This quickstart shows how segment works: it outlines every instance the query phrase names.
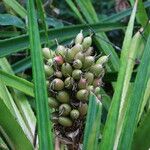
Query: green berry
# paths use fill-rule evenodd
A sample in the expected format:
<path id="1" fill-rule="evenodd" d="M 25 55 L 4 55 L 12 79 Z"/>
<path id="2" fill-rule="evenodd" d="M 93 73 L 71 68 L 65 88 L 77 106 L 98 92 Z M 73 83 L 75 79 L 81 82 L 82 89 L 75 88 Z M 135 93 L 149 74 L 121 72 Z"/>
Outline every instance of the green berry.
<path id="1" fill-rule="evenodd" d="M 80 59 L 77 59 L 73 61 L 73 66 L 75 69 L 79 69 L 82 68 L 82 63 Z"/>
<path id="2" fill-rule="evenodd" d="M 82 72 L 81 70 L 77 69 L 75 69 L 72 73 L 72 75 L 73 79 L 78 80 L 81 78 Z"/>
<path id="3" fill-rule="evenodd" d="M 83 103 L 79 106 L 78 110 L 80 114 L 81 117 L 84 117 L 87 113 L 88 106 L 87 103 Z"/>
<path id="4" fill-rule="evenodd" d="M 86 49 L 90 47 L 92 43 L 92 39 L 91 36 L 87 36 L 89 37 L 85 37 L 82 43 L 83 49 L 84 51 L 88 50 Z"/>
<path id="5" fill-rule="evenodd" d="M 81 29 L 80 33 L 78 33 L 75 39 L 75 44 L 81 44 L 83 40 L 84 37 Z"/>
<path id="6" fill-rule="evenodd" d="M 84 60 L 83 67 L 83 69 L 90 69 L 88 68 L 92 66 L 93 64 L 94 66 L 95 58 L 93 56 L 86 56 Z"/>
<path id="7" fill-rule="evenodd" d="M 59 102 L 54 98 L 52 97 L 48 97 L 48 101 L 49 107 L 53 108 L 57 108 L 59 106 Z"/>
<path id="8" fill-rule="evenodd" d="M 102 65 L 100 64 L 96 64 L 92 66 L 89 71 L 94 74 L 94 76 L 98 77 L 103 73 L 103 69 L 104 70 Z"/>
<path id="9" fill-rule="evenodd" d="M 46 47 L 42 49 L 42 52 L 45 59 L 50 59 L 51 58 L 50 49 Z"/>
<path id="10" fill-rule="evenodd" d="M 70 112 L 70 115 L 73 120 L 78 119 L 80 114 L 78 110 L 74 109 Z"/>
<path id="11" fill-rule="evenodd" d="M 67 89 L 72 89 L 73 88 L 74 80 L 72 77 L 67 77 L 64 82 L 66 90 Z"/>
<path id="12" fill-rule="evenodd" d="M 64 56 L 66 49 L 63 45 L 58 45 L 56 51 L 55 50 L 56 55 L 59 55 Z"/>
<path id="13" fill-rule="evenodd" d="M 66 117 L 59 117 L 58 119 L 58 123 L 65 127 L 71 127 L 72 126 L 72 122 L 71 119 L 70 119 Z"/>
<path id="14" fill-rule="evenodd" d="M 71 110 L 71 109 L 70 105 L 66 104 L 61 104 L 59 107 L 59 113 L 61 116 L 65 116 L 69 115 L 69 114 Z"/>
<path id="15" fill-rule="evenodd" d="M 88 80 L 87 81 L 88 85 L 91 85 L 93 83 L 94 77 L 93 73 L 89 72 L 87 72 L 84 74 L 84 78 Z"/>
<path id="16" fill-rule="evenodd" d="M 67 77 L 72 75 L 72 70 L 73 72 L 72 66 L 68 63 L 64 63 L 61 68 L 61 71 L 64 77 Z"/>
<path id="17" fill-rule="evenodd" d="M 81 78 L 78 83 L 78 88 L 81 89 L 85 89 L 87 86 L 87 80 L 81 77 Z"/>
<path id="18" fill-rule="evenodd" d="M 56 96 L 57 100 L 62 103 L 68 103 L 70 99 L 70 98 L 69 94 L 65 91 L 59 91 Z"/>
<path id="19" fill-rule="evenodd" d="M 110 55 L 106 56 L 103 56 L 99 58 L 96 62 L 96 64 L 100 64 L 103 65 L 108 62 Z"/>
<path id="20" fill-rule="evenodd" d="M 86 89 L 82 89 L 78 91 L 76 95 L 76 98 L 81 101 L 85 101 L 88 100 L 89 93 Z"/>
<path id="21" fill-rule="evenodd" d="M 44 68 L 46 76 L 52 76 L 54 73 L 54 71 L 52 67 L 47 65 L 44 65 Z"/>
<path id="22" fill-rule="evenodd" d="M 55 78 L 51 83 L 50 85 L 52 90 L 60 91 L 61 90 L 64 88 L 64 83 L 61 79 L 57 78 Z"/>

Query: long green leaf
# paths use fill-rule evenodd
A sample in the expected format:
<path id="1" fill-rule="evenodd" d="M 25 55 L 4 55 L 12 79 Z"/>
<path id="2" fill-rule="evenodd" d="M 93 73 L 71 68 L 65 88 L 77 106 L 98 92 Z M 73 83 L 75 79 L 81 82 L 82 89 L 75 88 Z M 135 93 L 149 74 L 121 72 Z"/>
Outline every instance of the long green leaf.
<path id="1" fill-rule="evenodd" d="M 128 58 L 129 60 L 128 55 L 129 47 L 131 43 L 132 34 L 133 30 L 135 15 L 136 14 L 137 0 L 133 9 L 132 15 L 131 15 L 130 19 L 126 32 L 124 40 L 123 45 L 121 56 L 121 65 L 119 71 L 117 83 L 115 88 L 115 92 L 113 96 L 112 102 L 109 110 L 107 120 L 106 122 L 101 145 L 101 149 L 106 150 L 113 149 L 115 140 L 116 133 L 116 129 L 118 120 L 119 113 L 119 109 L 123 93 L 123 89 L 125 85 L 124 81 L 125 79 L 127 64 Z M 129 80 L 128 83 L 130 80 L 129 78 Z M 109 144 L 109 148 L 108 146 Z"/>
<path id="2" fill-rule="evenodd" d="M 96 150 L 98 145 L 98 141 L 100 134 L 100 126 L 101 120 L 102 106 L 101 102 L 97 99 L 95 95 L 91 93 L 89 99 L 89 103 L 87 116 L 85 128 L 84 135 L 83 149 L 86 150 Z"/>
<path id="3" fill-rule="evenodd" d="M 18 61 L 12 65 L 12 70 L 13 68 L 14 73 L 18 73 L 24 71 L 29 68 L 30 68 L 32 64 L 31 63 L 31 57 L 29 57 L 31 56 L 27 57 L 23 59 L 22 59 L 19 61 Z"/>
<path id="4" fill-rule="evenodd" d="M 23 8 L 25 7 L 23 7 L 15 0 L 2 0 L 11 8 L 19 15 L 23 18 L 25 19 L 26 15 L 27 17 L 27 11 Z"/>
<path id="5" fill-rule="evenodd" d="M 43 29 L 44 29 L 46 40 L 47 45 L 50 46 L 49 40 L 48 37 L 48 25 L 46 23 L 46 14 L 43 7 L 42 2 L 41 0 L 36 0 L 36 4 L 37 4 L 38 11 L 41 21 Z"/>
<path id="6" fill-rule="evenodd" d="M 148 36 L 150 32 L 150 25 L 148 24 L 147 24 L 149 20 L 148 16 L 144 7 L 144 5 L 143 0 L 139 0 L 138 5 L 138 11 L 136 15 L 136 18 L 139 23 L 143 26 L 144 29 L 145 27 L 144 31 L 145 29 L 145 34 L 148 38 Z M 132 7 L 134 4 L 134 0 L 130 0 Z"/>
<path id="7" fill-rule="evenodd" d="M 126 106 L 128 102 L 128 98 L 126 97 L 130 97 L 129 96 L 132 91 L 131 88 L 133 88 L 133 85 L 130 84 L 130 81 L 133 70 L 135 64 L 134 60 L 135 60 L 137 55 L 139 51 L 142 51 L 142 49 L 139 49 L 141 44 L 143 44 L 143 40 L 141 35 L 140 32 L 137 32 L 133 38 L 132 38 L 130 47 L 126 53 L 127 53 L 126 56 L 120 58 L 123 59 L 124 65 L 126 62 L 126 68 L 124 68 L 125 73 L 124 74 L 124 79 L 122 84 L 123 84 L 121 96 L 121 102 L 120 106 L 118 122 L 116 136 L 115 146 L 117 146 L 118 141 L 119 139 L 122 126 L 124 120 L 124 116 L 126 111 Z"/>
<path id="8" fill-rule="evenodd" d="M 38 132 L 39 142 L 39 149 L 42 150 L 53 150 L 53 145 L 51 129 L 51 125 L 49 120 L 48 103 L 47 92 L 46 87 L 44 70 L 43 63 L 42 53 L 41 49 L 39 32 L 37 23 L 35 10 L 34 3 L 32 0 L 29 0 L 28 3 L 28 15 L 29 21 L 28 19 L 29 25 L 30 44 L 31 50 L 32 67 L 33 71 L 34 87 L 35 94 L 37 115 Z"/>
<path id="9" fill-rule="evenodd" d="M 33 138 L 35 130 L 35 125 L 36 121 L 35 116 L 27 99 L 24 94 L 18 91 L 13 88 L 9 88 L 9 90 L 11 93 L 10 99 L 9 97 L 8 101 L 9 99 L 11 103 L 14 110 L 16 110 L 15 112 L 17 113 L 19 110 L 19 114 L 17 115 L 21 114 L 23 120 L 26 125 L 26 126 L 30 132 L 32 138 L 32 142 L 33 142 Z M 23 87 L 27 85 L 29 86 L 30 84 L 30 89 L 33 93 L 33 85 L 31 83 L 27 83 L 24 79 L 23 81 L 20 77 L 20 80 L 16 79 L 13 72 L 11 67 L 6 58 L 2 58 L 1 60 L 0 58 L 0 67 L 5 71 L 3 76 L 10 87 L 13 85 L 15 86 L 19 88 L 17 89 L 19 90 Z M 20 87 L 20 83 L 22 80 L 24 85 L 21 85 Z M 13 99 L 15 101 L 13 102 L 11 102 L 11 95 Z M 1 77 L 1 81 L 4 83 L 5 82 Z M 24 89 L 24 91 L 28 91 L 28 89 Z M 18 81 L 18 83 L 16 84 L 16 81 Z M 6 94 L 7 96 L 7 92 L 6 90 Z M 11 77 L 12 75 L 13 79 Z M 25 81 L 25 85 L 24 82 L 24 80 Z M 16 86 L 16 85 L 19 85 L 19 86 Z M 22 124 L 21 121 L 20 124 Z M 14 80 L 13 82 L 11 81 Z M 7 75 L 8 73 L 8 77 Z M 15 104 L 13 103 L 15 102 Z"/>
<path id="10" fill-rule="evenodd" d="M 130 15 L 132 11 L 132 8 L 127 8 L 129 9 L 123 10 L 120 12 L 116 13 L 104 18 L 103 20 L 102 18 L 102 22 L 108 22 L 106 23 L 111 22 L 116 22 Z M 146 1 L 145 3 L 144 1 L 144 6 L 145 8 L 149 8 L 150 6 L 150 2 Z M 141 12 L 140 9 L 139 12 Z"/>
<path id="11" fill-rule="evenodd" d="M 28 95 L 33 97 L 34 95 L 33 88 L 33 84 L 29 82 L 24 79 L 21 78 L 14 75 L 11 75 L 1 70 L 0 71 L 0 75 L 1 79 L 0 81 L 1 81 L 8 86 L 12 87 Z"/>
<path id="12" fill-rule="evenodd" d="M 29 39 L 28 35 L 22 35 L 17 37 L 4 40 L 1 40 L 0 43 L 0 57 L 3 57 L 19 51 L 21 51 L 25 49 L 29 48 Z M 74 25 L 76 26 L 72 26 L 56 29 L 52 29 L 48 31 L 49 39 L 50 40 L 54 41 L 56 38 L 61 39 L 65 37 L 66 38 L 73 38 L 76 34 L 80 32 L 81 29 L 84 30 L 84 34 L 88 34 L 89 32 L 89 25 Z M 97 23 L 99 24 L 90 24 L 90 25 L 96 32 L 109 31 L 115 29 L 122 29 L 126 27 L 124 24 L 117 23 L 107 24 L 103 24 Z M 45 35 L 44 32 L 41 32 L 40 37 L 41 35 L 41 44 L 46 43 Z M 13 46 L 12 44 L 13 42 Z"/>
<path id="13" fill-rule="evenodd" d="M 0 14 L 0 25 L 3 26 L 13 25 L 13 26 L 21 28 L 25 28 L 25 25 L 23 21 L 17 17 L 9 14 Z"/>
<path id="14" fill-rule="evenodd" d="M 135 82 L 133 92 L 128 103 L 127 107 L 127 111 L 126 113 L 122 131 L 119 143 L 119 149 L 125 150 L 126 149 L 130 149 L 133 138 L 134 131 L 135 131 L 138 119 L 138 118 L 144 97 L 145 90 L 148 83 L 148 81 L 150 78 L 150 58 L 149 60 L 150 54 L 149 50 L 150 48 L 150 36 L 149 36 L 144 52 L 138 71 Z M 136 92 L 139 91 L 141 92 Z"/>
<path id="15" fill-rule="evenodd" d="M 79 19 L 82 23 L 85 23 L 85 21 L 77 8 L 74 3 L 70 0 L 66 0 L 67 3 L 71 8 Z"/>
<path id="16" fill-rule="evenodd" d="M 132 145 L 132 150 L 138 150 L 136 149 L 141 150 L 148 150 L 150 146 L 149 138 L 150 140 L 150 133 L 149 135 L 150 131 L 150 110 L 144 117 L 143 121 L 142 122 L 136 131 L 134 137 Z"/>
<path id="17" fill-rule="evenodd" d="M 0 97 L 0 114 L 4 114 L 2 115 L 0 115 L 0 127 L 3 128 L 4 132 L 8 135 L 11 140 L 14 149 L 12 150 L 32 150 L 33 148 L 33 147 L 29 140 L 25 135 L 21 127 L 15 117 L 10 111 L 7 107 L 6 105 Z"/>

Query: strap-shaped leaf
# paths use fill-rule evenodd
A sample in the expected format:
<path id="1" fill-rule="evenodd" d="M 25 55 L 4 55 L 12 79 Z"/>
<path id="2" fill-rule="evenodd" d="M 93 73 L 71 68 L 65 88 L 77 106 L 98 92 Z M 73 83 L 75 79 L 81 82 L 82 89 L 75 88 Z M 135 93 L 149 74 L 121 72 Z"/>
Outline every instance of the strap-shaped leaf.
<path id="1" fill-rule="evenodd" d="M 39 32 L 36 17 L 35 9 L 33 0 L 28 0 L 28 15 L 29 21 L 28 19 L 29 24 L 29 28 L 30 44 L 31 52 L 32 68 L 34 84 L 34 88 L 36 103 L 36 109 L 37 119 L 38 131 L 39 145 L 39 149 L 42 150 L 53 150 L 53 146 L 51 129 L 51 125 L 49 119 L 48 103 L 47 92 L 46 86 L 44 69 L 43 58 L 41 49 Z"/>

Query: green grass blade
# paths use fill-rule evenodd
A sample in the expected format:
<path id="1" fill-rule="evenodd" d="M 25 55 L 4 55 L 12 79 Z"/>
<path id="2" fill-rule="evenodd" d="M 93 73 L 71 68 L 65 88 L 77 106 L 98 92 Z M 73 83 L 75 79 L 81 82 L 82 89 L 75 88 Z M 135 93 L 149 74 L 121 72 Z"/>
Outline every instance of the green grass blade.
<path id="1" fill-rule="evenodd" d="M 100 134 L 100 126 L 101 120 L 102 106 L 101 102 L 96 98 L 94 94 L 91 93 L 89 99 L 88 111 L 87 116 L 85 128 L 84 134 L 83 149 L 86 150 L 96 150 L 98 145 L 98 141 Z"/>
<path id="2" fill-rule="evenodd" d="M 22 33 L 19 31 L 0 31 L 0 38 L 5 39 L 3 38 L 7 39 L 5 38 L 10 38 L 15 37 L 20 35 Z"/>
<path id="3" fill-rule="evenodd" d="M 75 5 L 72 1 L 73 0 L 66 0 L 67 3 L 71 8 L 79 19 L 81 21 L 79 22 L 85 23 L 85 21 L 79 11 Z"/>
<path id="4" fill-rule="evenodd" d="M 0 76 L 1 78 L 0 83 L 1 81 L 8 86 L 12 87 L 28 95 L 33 97 L 34 95 L 33 88 L 33 84 L 26 80 L 21 78 L 14 75 L 9 74 L 1 70 L 0 71 Z"/>
<path id="5" fill-rule="evenodd" d="M 19 112 L 21 115 L 23 120 L 26 125 L 26 126 L 30 132 L 32 138 L 33 138 L 35 130 L 35 126 L 36 120 L 35 116 L 27 99 L 24 94 L 14 89 L 16 88 L 11 85 L 15 85 L 14 86 L 18 85 L 18 90 L 19 90 L 23 87 L 27 85 L 30 86 L 31 86 L 30 89 L 31 90 L 33 95 L 34 95 L 33 91 L 33 87 L 32 83 L 28 83 L 24 80 L 22 80 L 21 77 L 19 80 L 15 78 L 14 74 L 11 67 L 6 58 L 2 58 L 4 59 L 0 59 L 0 67 L 5 71 L 4 73 L 4 77 L 6 81 L 10 86 L 10 87 L 12 86 L 13 88 L 9 88 L 10 93 L 11 91 L 11 95 L 10 97 L 7 101 L 11 103 L 14 110 L 16 110 L 16 114 L 19 110 Z M 25 85 L 22 85 L 20 85 L 20 82 L 21 82 L 23 81 L 23 84 L 24 84 L 24 81 L 25 81 Z M 27 90 L 28 92 L 28 89 L 24 89 L 24 91 L 22 90 L 23 92 Z M 3 81 L 1 77 L 1 80 L 4 84 L 4 79 Z M 6 93 L 5 95 L 8 95 L 6 89 Z M 13 97 L 14 102 L 10 101 L 12 100 Z M 17 84 L 16 85 L 16 81 L 19 81 Z M 2 87 L 4 88 L 3 91 L 5 88 L 5 86 Z M 13 79 L 11 77 L 12 75 Z M 13 82 L 11 81 L 14 80 Z M 1 92 L 4 93 L 5 93 L 5 92 Z M 12 95 L 12 99 L 11 97 Z M 14 103 L 15 101 L 15 105 Z M 1 76 L 2 78 L 2 75 Z M 14 113 L 15 115 L 15 112 Z"/>
<path id="6" fill-rule="evenodd" d="M 136 131 L 134 137 L 132 145 L 132 150 L 138 150 L 136 149 L 141 150 L 148 150 L 150 146 L 150 141 L 149 143 L 150 136 L 149 132 L 150 134 L 150 110 L 145 116 L 143 119 L 142 123 L 140 125 Z"/>
<path id="7" fill-rule="evenodd" d="M 25 25 L 23 21 L 19 18 L 13 15 L 7 14 L 0 14 L 0 25 L 2 26 L 6 26 L 10 25 L 20 28 L 25 28 Z"/>
<path id="8" fill-rule="evenodd" d="M 116 13 L 104 18 L 103 20 L 102 18 L 102 22 L 108 22 L 106 23 L 111 22 L 116 22 L 130 15 L 132 11 L 132 8 L 129 8 L 120 12 Z M 150 2 L 146 1 L 145 3 L 144 1 L 144 8 L 149 8 L 150 6 Z"/>
<path id="9" fill-rule="evenodd" d="M 15 0 L 2 0 L 11 8 L 19 15 L 23 18 L 24 18 L 24 20 L 27 15 L 27 11 Z"/>
<path id="10" fill-rule="evenodd" d="M 21 51 L 25 49 L 29 48 L 29 39 L 28 35 L 22 35 L 17 37 L 4 40 L 1 40 L 0 43 L 0 57 L 3 57 L 11 54 L 17 52 Z M 52 29 L 48 31 L 49 39 L 49 40 L 53 40 L 51 42 L 55 40 L 55 38 L 59 38 L 57 39 L 60 40 L 64 38 L 69 38 L 71 39 L 76 36 L 76 34 L 80 32 L 81 28 L 83 30 L 85 35 L 89 34 L 89 25 L 74 25 L 76 26 L 72 26 L 56 29 Z M 116 29 L 124 29 L 126 26 L 124 24 L 118 23 L 106 24 L 102 24 L 98 23 L 99 24 L 90 24 L 91 27 L 97 32 L 108 31 Z M 45 36 L 44 32 L 41 32 L 40 36 L 41 38 L 41 44 L 47 43 L 46 42 Z M 12 44 L 13 42 L 13 46 Z"/>
<path id="11" fill-rule="evenodd" d="M 135 82 L 133 91 L 127 106 L 127 111 L 126 113 L 122 131 L 119 143 L 119 149 L 125 150 L 126 149 L 130 149 L 133 138 L 134 131 L 135 131 L 138 119 L 138 118 L 142 104 L 143 99 L 147 84 L 150 77 L 150 58 L 149 60 L 150 55 L 149 51 L 150 47 L 150 36 L 149 36 L 144 52 L 142 59 L 141 58 L 141 63 L 139 67 Z M 139 91 L 141 92 L 136 92 Z"/>
<path id="12" fill-rule="evenodd" d="M 27 57 L 23 59 L 22 59 L 19 61 L 18 61 L 12 65 L 12 70 L 13 68 L 14 73 L 18 73 L 24 71 L 29 68 L 30 68 L 32 64 L 31 63 L 31 57 Z"/>
<path id="13" fill-rule="evenodd" d="M 144 98 L 142 103 L 141 108 L 138 119 L 139 121 L 141 117 L 145 107 L 148 102 L 148 101 L 150 97 L 150 91 L 149 93 L 150 85 L 150 78 L 147 85 L 147 86 L 145 90 Z"/>
<path id="14" fill-rule="evenodd" d="M 107 120 L 106 122 L 101 145 L 101 149 L 106 150 L 113 149 L 115 140 L 116 130 L 118 120 L 119 112 L 120 103 L 122 96 L 123 93 L 122 92 L 125 85 L 124 84 L 125 75 L 126 71 L 128 56 L 129 47 L 131 43 L 132 34 L 133 30 L 134 22 L 136 11 L 137 1 L 134 7 L 130 19 L 126 32 L 121 55 L 121 64 L 119 72 L 118 77 L 117 83 L 115 88 L 115 92 L 113 96 L 112 102 L 108 113 Z M 108 146 L 109 144 L 109 148 Z"/>
<path id="15" fill-rule="evenodd" d="M 47 45 L 50 46 L 49 40 L 48 37 L 48 25 L 46 23 L 46 15 L 43 7 L 42 2 L 41 0 L 36 0 L 37 7 L 40 19 L 41 19 L 42 26 L 44 30 L 45 34 L 46 40 Z"/>
<path id="16" fill-rule="evenodd" d="M 144 6 L 143 0 L 139 0 L 138 3 L 138 11 L 136 15 L 136 18 L 139 23 L 144 27 L 142 28 L 145 28 L 144 34 L 148 37 L 148 36 L 150 32 L 150 25 L 147 24 L 149 19 L 145 9 Z M 134 4 L 134 0 L 130 0 L 131 5 L 133 6 Z M 146 29 L 145 27 L 146 25 Z"/>
<path id="17" fill-rule="evenodd" d="M 8 146 L 7 145 L 1 137 L 0 138 L 0 148 L 3 150 L 9 150 Z"/>
<path id="18" fill-rule="evenodd" d="M 24 133 L 32 143 L 33 139 L 31 138 L 33 138 L 31 133 L 27 127 L 17 107 L 12 96 L 5 85 L 4 86 L 4 82 L 3 84 L 1 80 L 0 81 L 0 97 L 3 101 L 3 102 L 14 116 L 18 122 L 24 132 Z"/>
<path id="19" fill-rule="evenodd" d="M 122 83 L 122 91 L 120 100 L 121 102 L 119 110 L 119 116 L 117 126 L 116 136 L 115 145 L 116 146 L 118 145 L 118 141 L 120 136 L 121 131 L 124 119 L 124 117 L 126 110 L 126 105 L 127 105 L 130 93 L 132 93 L 133 84 L 130 83 L 131 78 L 133 70 L 135 64 L 134 60 L 135 60 L 137 55 L 139 51 L 142 51 L 142 49 L 140 49 L 140 45 L 143 44 L 143 39 L 140 33 L 141 32 L 137 32 L 133 38 L 132 38 L 130 47 L 126 52 L 126 58 L 125 55 L 121 57 L 122 61 L 124 64 L 125 65 L 126 63 L 126 67 L 124 69 L 124 79 Z"/>
<path id="20" fill-rule="evenodd" d="M 37 116 L 38 131 L 39 145 L 39 149 L 42 150 L 53 150 L 53 145 L 51 129 L 51 125 L 49 120 L 48 103 L 47 92 L 46 88 L 45 77 L 42 52 L 41 49 L 39 33 L 37 22 L 35 14 L 35 10 L 34 3 L 32 0 L 29 0 L 28 3 L 28 15 L 29 21 L 28 19 L 29 25 L 30 44 L 31 50 L 32 67 L 33 71 L 34 89 L 35 93 Z"/>
<path id="21" fill-rule="evenodd" d="M 0 114 L 4 114 L 2 115 L 0 115 L 0 126 L 5 132 L 9 137 L 10 138 L 14 148 L 14 150 L 16 149 L 17 150 L 21 149 L 22 150 L 32 150 L 33 148 L 33 147 L 29 140 L 25 135 L 21 127 L 18 123 L 15 117 L 10 111 L 7 107 L 6 105 L 0 97 Z"/>

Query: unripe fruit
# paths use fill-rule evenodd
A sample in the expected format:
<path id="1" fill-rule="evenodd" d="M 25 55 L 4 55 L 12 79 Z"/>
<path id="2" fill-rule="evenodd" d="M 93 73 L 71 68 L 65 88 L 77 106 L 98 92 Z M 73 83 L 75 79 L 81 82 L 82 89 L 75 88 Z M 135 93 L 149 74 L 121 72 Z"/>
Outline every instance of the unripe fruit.
<path id="1" fill-rule="evenodd" d="M 71 49 L 71 50 L 73 57 L 74 58 L 77 53 L 82 51 L 83 48 L 81 44 L 75 44 Z"/>
<path id="2" fill-rule="evenodd" d="M 77 59 L 73 61 L 73 66 L 75 69 L 79 69 L 82 68 L 82 64 L 81 60 Z"/>
<path id="3" fill-rule="evenodd" d="M 99 58 L 96 62 L 96 64 L 100 64 L 103 65 L 108 62 L 108 60 L 110 56 L 110 55 L 106 56 L 103 56 Z"/>
<path id="4" fill-rule="evenodd" d="M 69 63 L 71 63 L 73 60 L 75 55 L 73 53 L 71 49 L 67 49 L 65 53 L 65 54 L 64 58 L 65 56 L 65 61 Z"/>
<path id="5" fill-rule="evenodd" d="M 92 66 L 89 71 L 93 73 L 95 75 L 93 76 L 99 77 L 103 71 L 103 68 L 101 64 L 96 64 Z"/>
<path id="6" fill-rule="evenodd" d="M 74 109 L 70 112 L 70 115 L 73 120 L 78 119 L 80 114 L 78 110 Z"/>
<path id="7" fill-rule="evenodd" d="M 74 81 L 72 77 L 67 77 L 64 82 L 66 90 L 67 89 L 72 89 L 73 87 Z"/>
<path id="8" fill-rule="evenodd" d="M 44 68 L 46 76 L 50 76 L 54 74 L 54 71 L 52 67 L 47 65 L 44 65 Z"/>
<path id="9" fill-rule="evenodd" d="M 62 72 L 57 70 L 54 74 L 57 78 L 62 78 Z"/>
<path id="10" fill-rule="evenodd" d="M 95 95 L 101 94 L 100 93 L 100 87 L 96 87 L 94 91 Z"/>
<path id="11" fill-rule="evenodd" d="M 80 33 L 78 33 L 75 39 L 75 44 L 81 44 L 83 40 L 84 37 L 81 29 Z"/>
<path id="12" fill-rule="evenodd" d="M 48 103 L 49 107 L 53 108 L 57 108 L 59 106 L 59 102 L 54 98 L 52 97 L 48 97 Z"/>
<path id="13" fill-rule="evenodd" d="M 72 75 L 73 79 L 78 80 L 81 78 L 82 72 L 81 70 L 75 69 L 72 73 Z"/>
<path id="14" fill-rule="evenodd" d="M 72 72 L 73 70 L 70 64 L 68 63 L 64 63 L 61 68 L 61 71 L 64 77 L 67 77 L 72 75 Z"/>
<path id="15" fill-rule="evenodd" d="M 84 78 L 87 79 L 87 83 L 90 85 L 93 83 L 94 77 L 93 73 L 89 72 L 87 72 L 84 74 Z"/>
<path id="16" fill-rule="evenodd" d="M 72 126 L 72 122 L 69 118 L 65 117 L 59 117 L 58 119 L 58 123 L 65 127 L 69 127 Z"/>
<path id="17" fill-rule="evenodd" d="M 78 110 L 80 114 L 81 117 L 84 117 L 87 113 L 88 106 L 87 103 L 83 103 L 79 106 Z"/>
<path id="18" fill-rule="evenodd" d="M 77 99 L 81 101 L 85 101 L 88 100 L 89 92 L 85 89 L 81 89 L 83 90 L 79 90 L 76 95 Z"/>
<path id="19" fill-rule="evenodd" d="M 84 54 L 86 55 L 84 56 L 89 56 L 93 54 L 94 50 L 93 47 L 89 47 Z"/>
<path id="20" fill-rule="evenodd" d="M 81 78 L 78 83 L 78 88 L 81 89 L 85 89 L 87 85 L 87 80 L 81 77 Z"/>
<path id="21" fill-rule="evenodd" d="M 50 59 L 51 58 L 50 49 L 46 47 L 42 49 L 42 52 L 45 59 Z"/>
<path id="22" fill-rule="evenodd" d="M 92 39 L 91 36 L 87 36 L 89 37 L 85 37 L 82 43 L 83 49 L 83 51 L 86 51 L 88 47 L 89 48 L 90 47 L 92 43 Z"/>
<path id="23" fill-rule="evenodd" d="M 51 67 L 53 64 L 53 59 L 48 59 L 46 63 L 48 65 Z"/>
<path id="24" fill-rule="evenodd" d="M 83 69 L 89 69 L 89 67 L 90 67 L 94 64 L 95 58 L 92 56 L 86 56 L 84 60 L 83 67 Z"/>
<path id="25" fill-rule="evenodd" d="M 94 86 L 92 85 L 88 85 L 90 86 L 86 86 L 88 87 L 86 88 L 89 92 L 93 92 L 94 90 Z"/>
<path id="26" fill-rule="evenodd" d="M 74 59 L 78 59 L 82 61 L 80 62 L 84 62 L 85 57 L 84 53 L 80 52 L 76 54 L 74 58 Z"/>
<path id="27" fill-rule="evenodd" d="M 56 96 L 57 100 L 62 103 L 68 103 L 70 99 L 69 94 L 65 91 L 59 91 Z"/>
<path id="28" fill-rule="evenodd" d="M 61 104 L 59 107 L 59 115 L 66 116 L 70 114 L 71 109 L 70 105 L 66 104 Z"/>
<path id="29" fill-rule="evenodd" d="M 94 87 L 98 87 L 102 85 L 102 79 L 101 78 L 97 78 L 93 80 L 93 85 Z"/>
<path id="30" fill-rule="evenodd" d="M 64 83 L 61 79 L 57 78 L 55 78 L 51 83 L 50 85 L 52 90 L 60 91 L 61 90 L 64 88 Z"/>
<path id="31" fill-rule="evenodd" d="M 54 61 L 55 61 L 57 65 L 61 65 L 65 62 L 64 61 L 61 55 L 54 57 Z"/>
<path id="32" fill-rule="evenodd" d="M 54 52 L 58 55 L 64 56 L 66 50 L 64 46 L 62 45 L 58 45 L 56 51 Z"/>

